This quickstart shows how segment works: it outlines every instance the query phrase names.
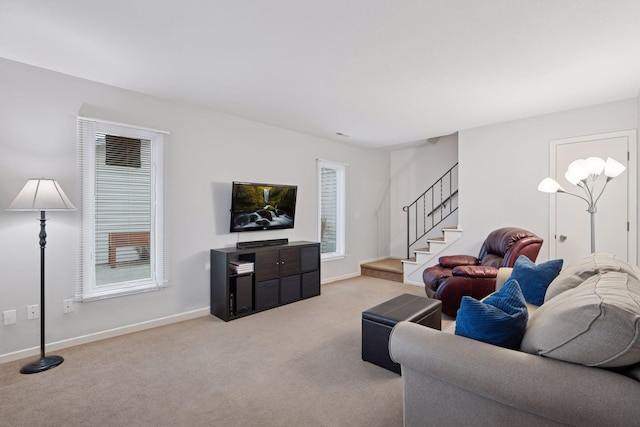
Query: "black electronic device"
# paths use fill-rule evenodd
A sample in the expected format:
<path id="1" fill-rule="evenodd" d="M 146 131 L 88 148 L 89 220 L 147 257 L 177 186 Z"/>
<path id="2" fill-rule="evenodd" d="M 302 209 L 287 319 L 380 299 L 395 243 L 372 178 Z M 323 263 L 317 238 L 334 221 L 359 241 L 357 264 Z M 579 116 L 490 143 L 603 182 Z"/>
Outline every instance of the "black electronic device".
<path id="1" fill-rule="evenodd" d="M 284 245 L 288 243 L 287 237 L 282 239 L 275 239 L 255 241 L 237 242 L 236 247 L 238 249 L 250 248 L 263 247 L 271 246 Z"/>
<path id="2" fill-rule="evenodd" d="M 255 231 L 277 229 L 288 229 L 294 227 L 297 186 L 293 185 L 269 184 L 242 182 L 232 182 L 232 193 L 230 223 L 230 232 Z"/>

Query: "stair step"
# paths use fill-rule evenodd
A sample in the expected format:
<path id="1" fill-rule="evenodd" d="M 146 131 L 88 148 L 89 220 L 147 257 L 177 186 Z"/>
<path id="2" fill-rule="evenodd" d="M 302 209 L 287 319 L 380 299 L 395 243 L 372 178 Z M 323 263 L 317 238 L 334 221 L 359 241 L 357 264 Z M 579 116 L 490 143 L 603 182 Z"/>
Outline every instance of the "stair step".
<path id="1" fill-rule="evenodd" d="M 381 260 L 367 263 L 361 265 L 361 275 L 370 277 L 374 277 L 398 282 L 402 283 L 404 279 L 403 272 L 402 260 L 394 258 L 389 258 Z"/>

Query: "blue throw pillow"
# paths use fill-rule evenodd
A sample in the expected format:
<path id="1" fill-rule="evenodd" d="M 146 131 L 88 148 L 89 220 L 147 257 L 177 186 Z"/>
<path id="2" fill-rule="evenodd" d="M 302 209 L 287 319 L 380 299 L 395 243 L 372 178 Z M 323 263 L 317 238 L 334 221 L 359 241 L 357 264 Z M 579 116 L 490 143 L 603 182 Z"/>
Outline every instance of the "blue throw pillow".
<path id="1" fill-rule="evenodd" d="M 468 296 L 464 296 L 457 314 L 455 334 L 511 349 L 519 349 L 527 325 L 528 317 L 526 303 L 517 280 L 509 279 L 500 290 L 480 301 Z"/>
<path id="2" fill-rule="evenodd" d="M 529 303 L 540 307 L 544 302 L 544 298 L 548 287 L 553 280 L 557 277 L 561 270 L 563 265 L 563 260 L 559 259 L 551 260 L 537 265 L 524 255 L 520 255 L 515 263 L 510 277 L 518 281 L 525 299 Z"/>

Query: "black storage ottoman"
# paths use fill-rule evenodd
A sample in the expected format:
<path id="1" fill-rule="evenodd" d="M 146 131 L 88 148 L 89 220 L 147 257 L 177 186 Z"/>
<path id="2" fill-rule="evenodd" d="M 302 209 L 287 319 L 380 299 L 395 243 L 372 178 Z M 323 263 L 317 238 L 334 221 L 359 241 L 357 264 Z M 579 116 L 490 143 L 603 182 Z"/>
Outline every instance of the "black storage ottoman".
<path id="1" fill-rule="evenodd" d="M 436 329 L 441 330 L 441 313 L 442 301 L 434 299 L 407 294 L 401 295 L 367 310 L 362 313 L 362 359 L 397 373 L 401 373 L 400 365 L 392 361 L 389 354 L 388 343 L 391 330 L 400 321 L 408 321 Z"/>

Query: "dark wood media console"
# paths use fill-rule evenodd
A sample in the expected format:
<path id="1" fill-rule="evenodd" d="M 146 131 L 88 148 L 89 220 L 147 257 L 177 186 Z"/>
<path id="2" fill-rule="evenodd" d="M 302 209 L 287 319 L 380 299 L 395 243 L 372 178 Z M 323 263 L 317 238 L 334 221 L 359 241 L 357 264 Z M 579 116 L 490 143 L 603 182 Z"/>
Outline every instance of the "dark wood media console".
<path id="1" fill-rule="evenodd" d="M 314 296 L 320 295 L 320 243 L 301 241 L 274 246 L 243 248 L 228 248 L 214 249 L 210 250 L 211 264 L 211 294 L 210 310 L 212 314 L 221 319 L 227 321 Z M 236 273 L 231 268 L 234 264 L 247 265 L 253 263 L 253 270 Z"/>

